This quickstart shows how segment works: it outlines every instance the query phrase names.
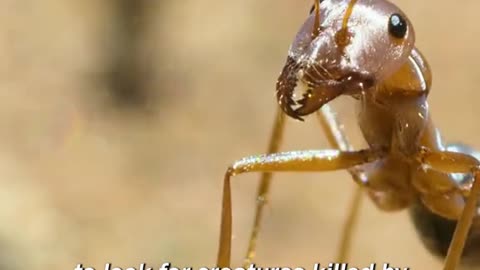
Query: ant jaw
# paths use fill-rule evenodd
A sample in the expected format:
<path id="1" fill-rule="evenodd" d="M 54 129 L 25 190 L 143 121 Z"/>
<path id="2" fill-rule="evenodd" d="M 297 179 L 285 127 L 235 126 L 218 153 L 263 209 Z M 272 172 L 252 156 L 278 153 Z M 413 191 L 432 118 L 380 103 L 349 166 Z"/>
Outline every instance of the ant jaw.
<path id="1" fill-rule="evenodd" d="M 374 76 L 354 71 L 348 72 L 344 71 L 336 78 L 330 78 L 326 79 L 321 76 L 319 77 L 310 75 L 309 69 L 296 62 L 293 58 L 289 57 L 279 77 L 276 87 L 277 99 L 280 106 L 287 115 L 299 121 L 305 121 L 302 117 L 313 113 L 318 110 L 324 105 L 341 95 L 349 95 L 354 96 L 365 90 L 373 87 L 376 81 Z"/>
<path id="2" fill-rule="evenodd" d="M 297 104 L 293 97 L 293 93 L 298 83 L 298 79 L 297 74 L 301 69 L 301 65 L 297 64 L 293 58 L 289 56 L 283 69 L 277 81 L 276 88 L 276 93 L 278 102 L 283 111 L 289 116 L 295 119 L 300 121 L 304 121 L 302 117 L 298 114 L 294 108 Z"/>

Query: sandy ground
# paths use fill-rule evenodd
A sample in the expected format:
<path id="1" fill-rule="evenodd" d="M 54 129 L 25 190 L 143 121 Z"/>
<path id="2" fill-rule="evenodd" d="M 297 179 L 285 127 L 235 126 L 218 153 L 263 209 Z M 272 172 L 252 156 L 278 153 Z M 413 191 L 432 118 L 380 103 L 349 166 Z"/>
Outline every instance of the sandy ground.
<path id="1" fill-rule="evenodd" d="M 0 269 L 73 269 L 77 263 L 102 269 L 107 261 L 124 268 L 146 262 L 152 267 L 168 261 L 178 266 L 214 266 L 219 226 L 222 179 L 226 167 L 237 158 L 265 151 L 275 111 L 274 82 L 284 62 L 289 44 L 311 5 L 308 0 L 178 1 L 151 1 L 145 8 L 139 61 L 150 68 L 152 75 L 143 85 L 157 97 L 149 103 L 147 112 L 126 112 L 108 105 L 107 85 L 101 79 L 110 61 L 108 53 L 116 48 L 116 41 L 109 38 L 115 1 L 69 0 L 21 1 L 0 0 L 0 169 Z M 429 103 L 436 123 L 447 139 L 468 143 L 480 149 L 477 97 L 480 80 L 478 65 L 480 28 L 477 20 L 480 1 L 432 1 L 398 0 L 398 4 L 408 14 L 416 27 L 417 45 L 429 60 L 435 77 Z M 315 262 L 327 263 L 333 260 L 353 183 L 345 172 L 317 174 L 283 174 L 276 177 L 257 253 L 257 263 L 266 266 L 302 266 L 309 270 Z M 405 212 L 393 214 L 379 212 L 369 201 L 365 201 L 358 231 L 354 239 L 351 264 L 359 266 L 387 262 L 412 269 L 439 269 L 442 264 L 423 249 Z M 237 178 L 234 184 L 234 239 L 233 262 L 239 266 L 244 254 L 253 214 L 254 196 L 258 175 L 246 175 Z M 284 150 L 328 147 L 313 118 L 303 123 L 289 121 Z M 347 126 L 355 127 L 349 100 L 343 99 L 336 104 Z"/>

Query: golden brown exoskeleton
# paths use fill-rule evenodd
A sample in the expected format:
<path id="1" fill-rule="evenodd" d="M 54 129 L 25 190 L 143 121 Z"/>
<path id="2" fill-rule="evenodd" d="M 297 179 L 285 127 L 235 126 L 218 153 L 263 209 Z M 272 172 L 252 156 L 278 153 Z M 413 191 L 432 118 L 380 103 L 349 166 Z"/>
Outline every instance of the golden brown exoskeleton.
<path id="1" fill-rule="evenodd" d="M 277 97 L 281 110 L 277 115 L 268 154 L 248 157 L 235 162 L 227 170 L 224 181 L 222 216 L 218 266 L 230 266 L 232 215 L 230 181 L 232 176 L 248 172 L 263 172 L 260 186 L 256 217 L 246 260 L 247 265 L 253 257 L 263 206 L 268 194 L 272 172 L 348 170 L 359 187 L 347 224 L 354 224 L 361 192 L 365 191 L 377 206 L 383 211 L 394 211 L 409 208 L 417 230 L 428 248 L 435 253 L 446 256 L 444 270 L 456 270 L 460 261 L 473 264 L 479 263 L 480 237 L 480 222 L 476 219 L 477 202 L 480 186 L 480 164 L 473 151 L 460 145 L 444 146 L 429 114 L 427 99 L 431 84 L 430 68 L 421 53 L 414 47 L 415 35 L 411 23 L 403 12 L 390 2 L 383 0 L 325 0 L 315 3 L 314 8 L 299 31 L 289 50 L 287 59 L 276 85 Z M 334 150 L 312 150 L 277 153 L 283 132 L 284 114 L 299 120 L 316 111 L 322 126 Z M 358 101 L 358 124 L 369 147 L 365 149 L 353 150 L 327 104 L 340 95 L 349 95 Z M 345 261 L 352 226 L 346 225 L 337 261 Z"/>

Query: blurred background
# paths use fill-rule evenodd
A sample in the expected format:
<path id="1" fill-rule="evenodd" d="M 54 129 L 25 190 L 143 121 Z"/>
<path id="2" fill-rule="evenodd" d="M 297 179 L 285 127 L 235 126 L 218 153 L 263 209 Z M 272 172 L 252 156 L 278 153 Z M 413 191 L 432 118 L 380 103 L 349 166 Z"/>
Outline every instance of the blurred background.
<path id="1" fill-rule="evenodd" d="M 168 261 L 177 266 L 214 266 L 216 256 L 220 217 L 222 180 L 225 169 L 236 158 L 265 152 L 276 108 L 274 93 L 275 82 L 284 63 L 289 45 L 312 5 L 310 0 L 175 1 L 121 0 L 55 0 L 33 1 L 0 0 L 0 206 L 0 269 L 74 269 L 77 263 L 102 269 L 107 261 L 124 268 L 145 262 L 154 267 Z M 477 99 L 480 95 L 479 50 L 478 1 L 397 0 L 397 4 L 408 14 L 416 29 L 417 45 L 428 59 L 435 77 L 429 103 L 436 123 L 446 139 L 465 142 L 480 149 Z M 346 172 L 317 174 L 280 174 L 275 179 L 258 245 L 257 264 L 264 266 L 302 266 L 308 269 L 316 262 L 327 263 L 334 259 L 341 228 L 354 185 Z M 350 262 L 356 266 L 387 262 L 412 269 L 439 269 L 442 264 L 422 247 L 405 212 L 392 214 L 380 212 L 367 199 L 363 207 Z M 258 174 L 239 176 L 233 183 L 234 211 L 233 264 L 239 266 L 244 255 L 252 222 Z M 329 147 L 315 119 L 309 117 L 305 123 L 288 120 L 283 151 Z M 349 131 L 356 135 L 351 100 L 343 98 L 334 103 Z"/>

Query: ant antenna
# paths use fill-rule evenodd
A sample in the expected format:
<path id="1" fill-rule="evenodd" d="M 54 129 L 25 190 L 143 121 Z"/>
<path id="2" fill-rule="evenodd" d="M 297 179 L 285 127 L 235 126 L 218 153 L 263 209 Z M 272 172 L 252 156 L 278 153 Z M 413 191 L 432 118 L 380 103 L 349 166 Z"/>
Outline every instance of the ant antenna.
<path id="1" fill-rule="evenodd" d="M 347 7 L 344 18 L 343 17 L 342 27 L 337 33 L 335 39 L 336 37 L 336 42 L 339 47 L 343 50 L 343 48 L 347 45 L 348 45 L 350 37 L 348 31 L 347 26 L 348 28 L 348 21 L 353 11 L 354 5 L 356 4 L 357 0 L 351 0 Z"/>
<path id="2" fill-rule="evenodd" d="M 313 29 L 312 36 L 314 38 L 318 36 L 320 31 L 320 7 L 319 5 L 320 1 L 318 0 L 314 0 L 314 7 L 315 17 Z"/>

